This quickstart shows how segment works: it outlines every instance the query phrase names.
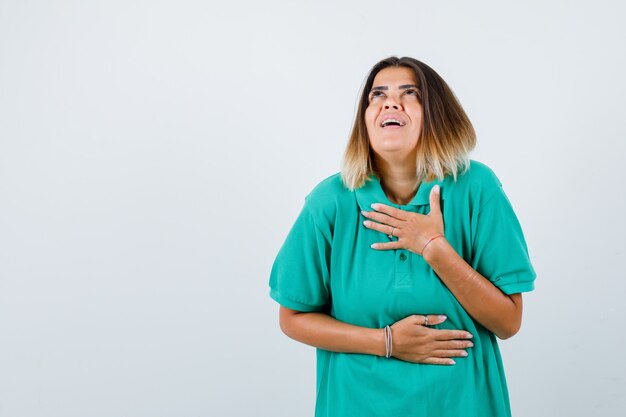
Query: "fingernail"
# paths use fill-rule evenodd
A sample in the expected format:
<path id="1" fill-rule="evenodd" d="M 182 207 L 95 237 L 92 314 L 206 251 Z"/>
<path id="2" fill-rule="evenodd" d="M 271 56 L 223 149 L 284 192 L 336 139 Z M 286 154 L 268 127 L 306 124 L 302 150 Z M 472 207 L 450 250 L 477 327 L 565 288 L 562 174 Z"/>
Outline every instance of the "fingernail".
<path id="1" fill-rule="evenodd" d="M 468 334 L 467 333 L 466 338 L 470 339 L 468 338 L 473 338 L 473 335 L 472 334 Z"/>
<path id="2" fill-rule="evenodd" d="M 438 318 L 442 320 L 446 320 L 447 318 L 447 316 L 445 315 L 439 315 Z"/>
<path id="3" fill-rule="evenodd" d="M 440 189 L 439 190 L 439 185 L 435 185 L 433 188 L 433 189 L 435 193 L 439 193 Z"/>
<path id="4" fill-rule="evenodd" d="M 464 350 L 461 354 L 463 357 L 467 357 L 468 355 L 469 354 L 465 351 Z"/>
<path id="5" fill-rule="evenodd" d="M 470 341 L 468 347 L 472 347 L 475 345 L 471 342 Z"/>
<path id="6" fill-rule="evenodd" d="M 450 360 L 450 364 L 453 365 L 457 363 L 453 360 Z"/>
<path id="7" fill-rule="evenodd" d="M 361 210 L 361 214 L 366 215 L 368 212 L 364 210 Z"/>

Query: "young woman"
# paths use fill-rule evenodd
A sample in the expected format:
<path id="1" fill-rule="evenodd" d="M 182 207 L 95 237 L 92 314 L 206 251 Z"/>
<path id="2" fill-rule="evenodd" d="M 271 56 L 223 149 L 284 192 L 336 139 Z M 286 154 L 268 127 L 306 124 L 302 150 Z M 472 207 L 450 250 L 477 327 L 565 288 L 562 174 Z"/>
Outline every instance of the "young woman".
<path id="1" fill-rule="evenodd" d="M 497 176 L 489 167 L 468 157 L 475 144 L 475 132 L 465 112 L 444 80 L 427 65 L 412 58 L 390 57 L 374 65 L 363 88 L 353 130 L 346 149 L 342 171 L 320 182 L 305 199 L 305 204 L 275 260 L 270 277 L 270 296 L 280 304 L 280 325 L 285 334 L 298 341 L 317 347 L 317 386 L 316 417 L 421 416 L 461 417 L 511 416 L 505 376 L 496 338 L 507 339 L 518 332 L 522 318 L 522 292 L 533 290 L 536 276 L 519 222 Z"/>

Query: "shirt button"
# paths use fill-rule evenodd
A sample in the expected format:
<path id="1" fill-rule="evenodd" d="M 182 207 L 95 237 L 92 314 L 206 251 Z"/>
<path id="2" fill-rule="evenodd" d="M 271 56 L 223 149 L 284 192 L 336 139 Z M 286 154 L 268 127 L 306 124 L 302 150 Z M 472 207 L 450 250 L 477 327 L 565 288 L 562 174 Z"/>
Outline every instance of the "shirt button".
<path id="1" fill-rule="evenodd" d="M 401 261 L 405 261 L 407 259 L 407 255 L 405 253 L 401 253 L 399 257 L 399 258 Z"/>

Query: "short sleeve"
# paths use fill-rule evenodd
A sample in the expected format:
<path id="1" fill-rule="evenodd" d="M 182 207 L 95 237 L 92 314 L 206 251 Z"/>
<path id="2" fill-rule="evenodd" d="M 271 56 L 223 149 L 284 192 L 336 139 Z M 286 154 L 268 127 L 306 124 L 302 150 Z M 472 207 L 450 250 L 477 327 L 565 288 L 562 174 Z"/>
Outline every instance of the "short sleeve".
<path id="1" fill-rule="evenodd" d="M 508 198 L 499 184 L 494 189 L 493 193 L 474 215 L 472 221 L 472 227 L 475 232 L 472 244 L 473 254 L 472 265 L 475 270 L 487 278 L 505 294 L 533 291 L 536 274 L 531 263 L 527 246 L 519 221 Z"/>
<path id="2" fill-rule="evenodd" d="M 270 297 L 287 308 L 300 311 L 323 311 L 330 302 L 329 280 L 330 276 L 329 267 L 331 248 L 329 237 L 324 235 L 315 223 L 313 214 L 309 206 L 306 202 L 281 247 L 273 264 L 269 280 L 270 292 Z"/>

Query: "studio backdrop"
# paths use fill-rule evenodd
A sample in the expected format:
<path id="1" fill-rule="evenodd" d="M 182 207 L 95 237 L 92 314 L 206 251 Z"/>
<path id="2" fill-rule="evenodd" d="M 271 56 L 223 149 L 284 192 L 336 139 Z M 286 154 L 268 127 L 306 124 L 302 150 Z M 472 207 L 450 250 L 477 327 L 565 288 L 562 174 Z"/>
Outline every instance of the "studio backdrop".
<path id="1" fill-rule="evenodd" d="M 625 5 L 615 1 L 395 1 L 261 1 L 1 1 L 0 13 L 0 417 L 89 417 L 312 416 L 315 399 L 315 349 L 286 337 L 278 326 L 278 306 L 269 296 L 268 280 L 272 262 L 314 185 L 339 171 L 363 80 L 373 63 L 389 55 L 412 56 L 430 65 L 448 82 L 476 128 L 478 145 L 470 157 L 486 164 L 496 173 L 519 218 L 537 274 L 534 292 L 524 294 L 524 317 L 520 333 L 500 343 L 514 417 L 621 416 L 626 406 L 626 367 L 622 360 L 626 245 L 624 171 L 626 128 L 626 59 L 623 52 Z"/>

